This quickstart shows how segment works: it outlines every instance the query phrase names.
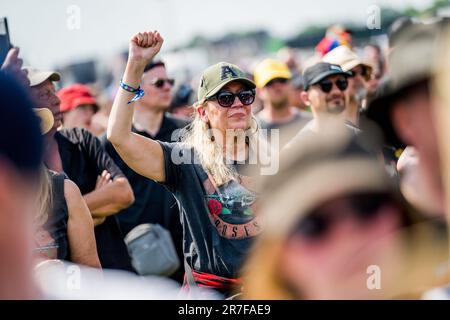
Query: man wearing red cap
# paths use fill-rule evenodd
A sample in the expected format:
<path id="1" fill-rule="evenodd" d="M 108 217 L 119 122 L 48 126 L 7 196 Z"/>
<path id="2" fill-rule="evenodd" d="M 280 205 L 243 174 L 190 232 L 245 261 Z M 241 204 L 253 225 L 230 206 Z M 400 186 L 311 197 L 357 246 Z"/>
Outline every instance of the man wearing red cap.
<path id="1" fill-rule="evenodd" d="M 74 84 L 60 90 L 57 94 L 61 102 L 60 107 L 63 117 L 63 124 L 64 128 L 84 128 L 92 132 L 91 127 L 91 122 L 93 115 L 99 110 L 96 100 L 87 86 L 80 84 Z"/>

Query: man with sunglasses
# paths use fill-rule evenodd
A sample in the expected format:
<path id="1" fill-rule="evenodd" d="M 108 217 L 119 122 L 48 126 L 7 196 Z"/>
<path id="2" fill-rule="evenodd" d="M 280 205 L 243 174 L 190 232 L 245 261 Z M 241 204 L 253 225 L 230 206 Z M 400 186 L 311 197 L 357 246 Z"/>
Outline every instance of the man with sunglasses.
<path id="1" fill-rule="evenodd" d="M 261 128 L 269 130 L 276 129 L 280 129 L 280 146 L 284 145 L 300 130 L 310 121 L 312 117 L 309 113 L 298 111 L 294 106 L 290 105 L 290 94 L 294 89 L 291 83 L 292 75 L 287 65 L 283 62 L 271 59 L 265 59 L 257 65 L 254 71 L 254 76 L 259 96 L 263 104 L 263 109 L 257 115 Z M 270 133 L 267 135 L 270 137 Z"/>
<path id="2" fill-rule="evenodd" d="M 300 132 L 311 131 L 318 131 L 324 118 L 329 118 L 330 115 L 335 116 L 342 117 L 342 120 L 346 120 L 346 116 L 345 112 L 347 107 L 346 98 L 346 91 L 348 87 L 348 79 L 352 74 L 343 70 L 340 66 L 323 62 L 319 62 L 305 70 L 303 75 L 305 84 L 305 91 L 302 92 L 301 96 L 305 104 L 311 107 L 314 119 Z"/>
<path id="3" fill-rule="evenodd" d="M 361 110 L 366 98 L 367 94 L 368 81 L 371 79 L 371 75 L 372 67 L 369 65 L 362 62 L 359 58 L 356 53 L 343 44 L 342 46 L 337 47 L 329 52 L 323 57 L 322 61 L 333 64 L 339 65 L 344 71 L 352 73 L 352 77 L 348 78 L 349 85 L 347 91 L 348 107 L 346 110 L 347 118 L 353 125 L 358 126 L 359 120 L 359 111 Z"/>
<path id="4" fill-rule="evenodd" d="M 101 140 L 107 152 L 123 172 L 131 184 L 135 197 L 134 204 L 120 212 L 117 216 L 124 236 L 138 225 L 146 223 L 158 223 L 169 231 L 171 235 L 180 260 L 183 258 L 182 251 L 182 229 L 179 219 L 178 207 L 172 194 L 159 184 L 138 174 L 127 165 L 103 134 Z M 168 77 L 165 65 L 162 61 L 155 60 L 147 64 L 141 79 L 141 88 L 145 91 L 145 95 L 136 102 L 132 131 L 142 136 L 166 142 L 172 141 L 172 132 L 185 126 L 188 122 L 168 113 L 172 98 L 172 90 L 175 80 Z M 183 269 L 182 267 L 171 277 L 175 280 L 182 281 Z"/>

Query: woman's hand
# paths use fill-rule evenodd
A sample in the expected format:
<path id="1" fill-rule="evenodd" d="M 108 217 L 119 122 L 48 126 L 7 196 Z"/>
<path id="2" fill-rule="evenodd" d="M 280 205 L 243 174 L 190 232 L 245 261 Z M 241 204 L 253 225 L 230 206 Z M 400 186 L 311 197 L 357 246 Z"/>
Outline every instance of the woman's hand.
<path id="1" fill-rule="evenodd" d="M 153 32 L 141 32 L 135 35 L 130 39 L 129 48 L 129 62 L 137 64 L 141 66 L 147 65 L 159 52 L 164 41 L 159 32 L 155 31 Z"/>

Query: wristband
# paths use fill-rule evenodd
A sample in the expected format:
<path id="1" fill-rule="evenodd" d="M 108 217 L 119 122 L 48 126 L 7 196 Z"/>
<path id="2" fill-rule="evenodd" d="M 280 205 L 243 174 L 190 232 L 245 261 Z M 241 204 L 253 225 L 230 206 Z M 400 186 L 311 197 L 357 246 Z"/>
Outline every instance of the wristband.
<path id="1" fill-rule="evenodd" d="M 127 103 L 129 104 L 138 100 L 144 96 L 144 90 L 141 89 L 140 86 L 138 88 L 134 88 L 126 84 L 121 80 L 120 83 L 120 88 L 121 88 L 126 91 L 131 93 L 135 93 L 136 95 L 133 97 L 134 98 Z"/>

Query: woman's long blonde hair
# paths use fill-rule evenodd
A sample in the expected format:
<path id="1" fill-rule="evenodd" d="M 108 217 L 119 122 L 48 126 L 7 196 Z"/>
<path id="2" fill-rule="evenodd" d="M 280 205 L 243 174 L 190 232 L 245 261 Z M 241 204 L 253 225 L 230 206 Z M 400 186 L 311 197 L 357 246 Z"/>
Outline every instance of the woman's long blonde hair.
<path id="1" fill-rule="evenodd" d="M 232 180 L 239 180 L 239 175 L 233 167 L 227 163 L 224 153 L 223 146 L 218 143 L 217 139 L 212 135 L 212 131 L 208 123 L 204 122 L 198 112 L 194 112 L 194 117 L 185 134 L 180 139 L 186 146 L 195 150 L 199 160 L 204 170 L 212 176 L 218 186 L 225 184 Z M 252 122 L 250 127 L 247 131 L 242 130 L 242 134 L 245 134 L 245 140 L 249 148 L 249 159 L 256 159 L 259 161 L 261 156 L 271 156 L 271 150 L 265 138 L 261 136 L 258 122 L 252 114 Z"/>
<path id="2" fill-rule="evenodd" d="M 34 221 L 37 226 L 43 226 L 48 219 L 48 216 L 52 206 L 53 201 L 52 196 L 52 183 L 50 174 L 48 170 L 43 166 L 42 166 L 40 170 L 39 185 L 37 194 L 36 199 L 36 206 L 37 212 Z"/>

